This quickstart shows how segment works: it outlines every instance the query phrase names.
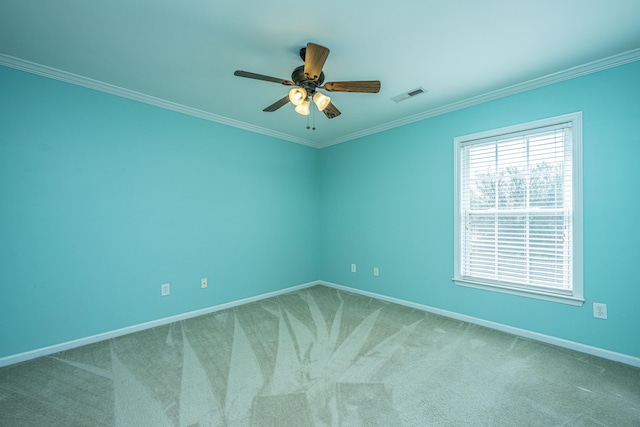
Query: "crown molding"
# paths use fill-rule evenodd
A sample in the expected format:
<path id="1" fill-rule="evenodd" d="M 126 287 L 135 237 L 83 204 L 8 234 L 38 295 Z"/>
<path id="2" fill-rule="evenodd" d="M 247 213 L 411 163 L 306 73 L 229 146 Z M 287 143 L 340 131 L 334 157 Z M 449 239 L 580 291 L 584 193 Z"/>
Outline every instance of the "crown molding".
<path id="1" fill-rule="evenodd" d="M 447 105 L 435 108 L 413 115 L 354 133 L 322 143 L 318 148 L 323 148 L 351 140 L 367 136 L 412 123 L 466 108 L 501 98 L 550 85 L 571 79 L 594 73 L 640 60 L 640 49 L 635 49 L 624 53 L 612 56 L 524 82 L 452 103 Z"/>
<path id="2" fill-rule="evenodd" d="M 138 92 L 72 73 L 0 53 L 0 65 L 31 73 L 106 93 L 140 102 L 195 117 L 261 134 L 279 139 L 293 142 L 315 148 L 320 148 L 317 143 L 305 139 L 292 136 L 287 134 L 215 114 Z"/>
<path id="3" fill-rule="evenodd" d="M 636 49 L 615 55 L 517 84 L 435 108 L 403 118 L 323 142 L 316 142 L 204 111 L 124 88 L 68 72 L 0 53 L 0 65 L 39 75 L 133 100 L 206 120 L 230 126 L 319 149 L 378 133 L 412 123 L 459 110 L 494 100 L 579 77 L 640 60 L 640 49 Z"/>

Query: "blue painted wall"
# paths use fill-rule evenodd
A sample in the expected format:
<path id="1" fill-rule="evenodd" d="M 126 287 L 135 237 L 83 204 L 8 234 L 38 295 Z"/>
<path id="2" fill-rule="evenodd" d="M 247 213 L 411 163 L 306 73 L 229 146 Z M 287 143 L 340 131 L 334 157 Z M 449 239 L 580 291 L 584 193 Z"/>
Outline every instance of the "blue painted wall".
<path id="1" fill-rule="evenodd" d="M 168 111 L 133 101 L 6 68 L 0 66 L 0 357 L 27 351 L 313 281 L 319 278 L 319 152 L 315 149 Z M 171 296 L 160 297 L 160 285 L 171 282 Z M 200 289 L 200 277 L 209 277 L 209 289 Z"/>
<path id="2" fill-rule="evenodd" d="M 324 149 L 321 153 L 321 278 L 327 281 L 569 340 L 633 356 L 640 357 L 640 285 L 637 267 L 640 257 L 640 130 L 640 61 L 490 102 Z M 585 306 L 578 307 L 457 286 L 453 282 L 453 137 L 569 113 L 583 111 L 584 225 L 584 282 Z M 608 304 L 608 320 L 593 319 L 592 302 Z M 350 273 L 350 263 L 357 263 L 358 273 Z M 374 277 L 371 270 L 379 266 L 380 276 Z"/>
<path id="3" fill-rule="evenodd" d="M 487 103 L 320 150 L 305 147 L 18 71 L 0 66 L 0 357 L 23 352 L 320 279 L 639 357 L 640 293 L 635 267 L 640 255 L 640 168 L 636 167 L 640 154 L 640 61 L 620 67 Z M 453 284 L 453 137 L 567 113 L 583 111 L 585 306 L 577 307 L 462 287 Z M 592 318 L 591 302 L 607 303 L 610 317 L 605 321 Z M 160 298 L 160 283 L 171 282 L 172 295 Z M 199 289 L 199 277 L 209 277 L 209 289 Z M 358 264 L 358 273 L 349 273 L 350 263 Z M 380 267 L 380 277 L 372 277 L 373 266 Z"/>

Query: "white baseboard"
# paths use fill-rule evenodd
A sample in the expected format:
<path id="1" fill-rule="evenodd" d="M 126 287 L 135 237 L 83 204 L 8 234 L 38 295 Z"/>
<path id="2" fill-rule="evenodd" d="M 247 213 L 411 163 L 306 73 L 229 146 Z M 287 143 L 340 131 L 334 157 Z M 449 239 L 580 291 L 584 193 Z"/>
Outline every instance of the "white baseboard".
<path id="1" fill-rule="evenodd" d="M 596 347 L 543 334 L 498 323 L 470 316 L 436 308 L 408 301 L 328 282 L 320 281 L 320 284 L 340 290 L 357 294 L 417 309 L 423 311 L 478 325 L 523 337 L 592 355 L 619 362 L 636 367 L 640 367 L 640 358 Z"/>
<path id="2" fill-rule="evenodd" d="M 291 287 L 210 307 L 131 326 L 50 346 L 0 358 L 0 367 L 11 365 L 44 356 L 140 331 L 207 314 L 300 290 L 314 286 L 321 285 L 405 306 L 508 333 L 596 356 L 633 366 L 640 367 L 640 358 L 611 351 L 535 332 L 477 318 L 400 299 L 324 281 L 315 281 Z"/>
<path id="3" fill-rule="evenodd" d="M 6 366 L 53 354 L 59 352 L 129 334 L 136 332 L 161 326 L 199 316 L 227 309 L 253 302 L 300 290 L 317 285 L 322 285 L 321 281 L 315 281 L 263 294 L 230 302 L 172 316 L 119 329 L 62 343 L 21 353 L 0 358 L 0 367 Z"/>

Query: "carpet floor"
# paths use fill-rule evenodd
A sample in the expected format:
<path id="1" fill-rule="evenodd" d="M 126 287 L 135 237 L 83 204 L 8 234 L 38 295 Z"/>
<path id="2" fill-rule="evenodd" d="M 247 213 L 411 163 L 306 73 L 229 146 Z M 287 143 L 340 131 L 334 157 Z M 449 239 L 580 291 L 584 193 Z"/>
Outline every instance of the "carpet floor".
<path id="1" fill-rule="evenodd" d="M 315 287 L 77 348 L 0 369 L 0 426 L 462 426 L 640 426 L 640 369 L 410 308 L 322 286 Z"/>

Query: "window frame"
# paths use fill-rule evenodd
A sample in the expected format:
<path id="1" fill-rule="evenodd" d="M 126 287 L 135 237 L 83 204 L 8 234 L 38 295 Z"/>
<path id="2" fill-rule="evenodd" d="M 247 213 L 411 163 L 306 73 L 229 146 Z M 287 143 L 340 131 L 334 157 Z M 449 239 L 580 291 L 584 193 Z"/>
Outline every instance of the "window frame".
<path id="1" fill-rule="evenodd" d="M 562 303 L 571 305 L 580 306 L 584 304 L 583 275 L 583 222 L 582 181 L 582 111 L 568 114 L 467 135 L 454 137 L 454 276 L 452 280 L 457 285 Z M 534 133 L 537 129 L 557 125 L 564 123 L 571 123 L 572 131 L 572 145 L 571 149 L 572 163 L 572 257 L 572 289 L 570 293 L 547 291 L 541 288 L 531 287 L 488 279 L 479 279 L 462 276 L 463 246 L 461 229 L 462 223 L 462 186 L 461 149 L 474 141 L 486 140 L 493 137 L 497 140 L 507 139 L 515 134 Z"/>

